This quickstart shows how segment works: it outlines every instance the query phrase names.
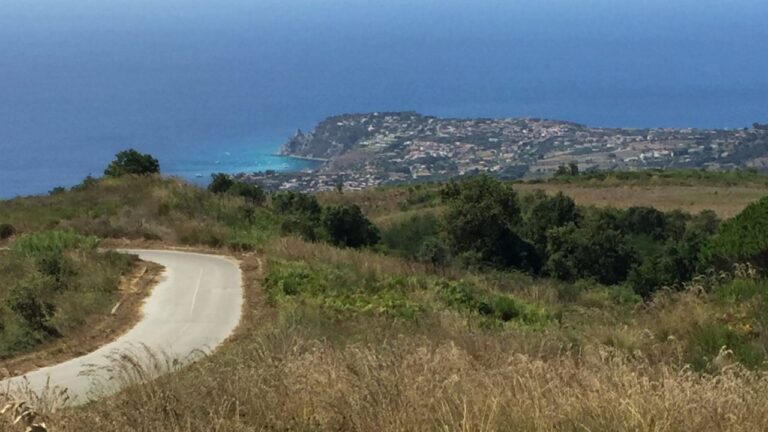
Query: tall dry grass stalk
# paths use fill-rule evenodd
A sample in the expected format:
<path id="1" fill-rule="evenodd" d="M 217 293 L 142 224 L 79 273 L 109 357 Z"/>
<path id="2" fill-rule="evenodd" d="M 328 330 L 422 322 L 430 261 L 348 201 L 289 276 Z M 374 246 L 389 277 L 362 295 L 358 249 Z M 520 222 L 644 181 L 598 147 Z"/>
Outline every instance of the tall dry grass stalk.
<path id="1" fill-rule="evenodd" d="M 488 431 L 533 430 L 582 431 L 763 430 L 768 423 L 768 376 L 733 366 L 716 375 L 709 375 L 631 357 L 620 351 L 604 347 L 584 349 L 579 355 L 562 354 L 545 358 L 514 352 L 496 343 L 470 344 L 448 340 L 435 341 L 425 337 L 397 336 L 382 344 L 359 344 L 337 345 L 303 336 L 298 329 L 276 328 L 221 358 L 211 358 L 192 366 L 181 373 L 134 386 L 126 392 L 83 410 L 64 413 L 55 419 L 59 430 L 159 430 L 204 431 L 299 430 L 348 431 Z"/>

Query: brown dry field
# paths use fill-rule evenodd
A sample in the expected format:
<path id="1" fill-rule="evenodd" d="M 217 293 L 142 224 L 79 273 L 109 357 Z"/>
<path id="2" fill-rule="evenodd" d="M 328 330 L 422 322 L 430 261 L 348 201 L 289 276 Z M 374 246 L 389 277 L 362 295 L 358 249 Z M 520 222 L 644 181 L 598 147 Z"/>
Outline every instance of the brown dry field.
<path id="1" fill-rule="evenodd" d="M 579 204 L 584 205 L 609 206 L 624 208 L 632 206 L 652 206 L 666 211 L 678 209 L 693 213 L 708 209 L 715 211 L 721 217 L 726 218 L 734 216 L 750 203 L 768 195 L 768 188 L 753 186 L 676 186 L 672 185 L 660 186 L 609 186 L 601 187 L 561 184 L 522 184 L 515 184 L 515 189 L 522 192 L 529 192 L 540 189 L 550 193 L 562 192 L 571 197 Z"/>

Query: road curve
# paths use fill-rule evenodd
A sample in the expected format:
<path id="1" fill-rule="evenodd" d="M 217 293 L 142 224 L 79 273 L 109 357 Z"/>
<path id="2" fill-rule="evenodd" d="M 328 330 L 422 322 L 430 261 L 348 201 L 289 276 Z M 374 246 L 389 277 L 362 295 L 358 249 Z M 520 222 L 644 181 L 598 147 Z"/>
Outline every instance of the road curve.
<path id="1" fill-rule="evenodd" d="M 157 263 L 165 267 L 164 276 L 145 301 L 142 320 L 131 330 L 116 340 L 87 355 L 29 373 L 25 375 L 31 389 L 38 393 L 44 389 L 49 379 L 50 386 L 65 387 L 75 403 L 85 403 L 89 398 L 118 390 L 101 386 L 96 393 L 92 393 L 94 377 L 83 375 L 86 370 L 105 367 L 110 364 L 109 355 L 119 352 L 140 352 L 143 345 L 154 352 L 163 353 L 173 358 L 185 359 L 198 350 L 208 351 L 215 348 L 231 334 L 240 321 L 243 299 L 241 273 L 237 262 L 227 257 L 175 251 L 137 250 L 124 250 L 123 252 L 138 255 L 141 259 Z M 12 389 L 24 381 L 24 376 L 0 381 L 0 390 Z"/>

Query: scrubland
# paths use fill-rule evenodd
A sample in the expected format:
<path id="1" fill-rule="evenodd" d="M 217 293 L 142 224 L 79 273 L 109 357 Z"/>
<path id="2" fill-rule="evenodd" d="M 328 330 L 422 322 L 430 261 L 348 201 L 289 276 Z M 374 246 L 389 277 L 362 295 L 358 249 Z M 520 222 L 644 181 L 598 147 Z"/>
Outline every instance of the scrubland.
<path id="1" fill-rule="evenodd" d="M 509 220 L 520 226 L 519 235 L 501 246 L 458 242 L 465 231 L 446 227 L 442 217 L 458 207 L 462 190 L 443 192 L 443 186 L 429 185 L 319 195 L 319 208 L 308 198 L 282 195 L 256 207 L 237 197 L 203 191 L 169 179 L 150 178 L 110 179 L 46 197 L 15 200 L 0 204 L 0 221 L 12 224 L 20 233 L 69 228 L 80 233 L 135 242 L 200 247 L 238 255 L 245 277 L 246 306 L 240 328 L 221 348 L 186 366 L 157 352 L 152 362 L 137 362 L 128 354 L 114 358 L 115 379 L 128 385 L 125 391 L 82 407 L 57 409 L 55 397 L 38 402 L 50 430 L 173 431 L 434 431 L 615 431 L 764 430 L 768 421 L 768 286 L 760 259 L 724 260 L 715 253 L 744 219 L 722 224 L 710 213 L 656 212 L 646 207 L 623 211 L 571 205 L 564 198 L 532 193 L 515 184 L 520 214 Z M 618 274 L 606 274 L 603 268 L 582 268 L 579 254 L 600 252 L 617 243 L 592 241 L 600 230 L 615 230 L 615 238 L 627 252 Z M 361 226 L 362 245 L 347 248 L 350 236 L 338 238 L 326 207 L 358 205 L 375 227 L 350 212 L 341 215 Z M 551 208 L 575 219 L 556 227 L 538 224 Z M 529 261 L 506 256 L 510 244 Z M 675 275 L 682 268 L 691 275 L 672 279 L 654 276 Z M 540 255 L 540 268 L 529 264 L 533 253 Z M 594 221 L 613 221 L 609 229 Z M 467 243 L 479 250 L 459 251 Z M 151 380 L 157 370 L 170 373 Z M 524 239 L 531 248 L 516 248 Z M 648 223 L 662 220 L 664 229 Z"/>

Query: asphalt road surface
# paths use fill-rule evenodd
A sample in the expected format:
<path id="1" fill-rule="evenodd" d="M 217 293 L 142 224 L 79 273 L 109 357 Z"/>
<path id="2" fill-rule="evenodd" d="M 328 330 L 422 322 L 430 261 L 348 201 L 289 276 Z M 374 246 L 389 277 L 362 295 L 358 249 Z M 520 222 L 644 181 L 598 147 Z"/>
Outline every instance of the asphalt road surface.
<path id="1" fill-rule="evenodd" d="M 177 359 L 183 362 L 193 358 L 199 351 L 210 352 L 231 334 L 240 321 L 243 298 L 240 268 L 235 261 L 226 257 L 174 251 L 127 250 L 126 253 L 137 254 L 141 259 L 157 263 L 165 267 L 164 276 L 145 302 L 143 318 L 135 327 L 118 339 L 87 355 L 29 373 L 25 376 L 31 390 L 40 393 L 46 386 L 67 387 L 73 403 L 83 403 L 89 400 L 118 390 L 121 381 L 110 380 L 112 360 L 118 353 L 130 353 L 145 362 L 148 350 L 164 358 Z M 23 376 L 0 381 L 0 390 L 13 389 L 23 382 Z"/>

